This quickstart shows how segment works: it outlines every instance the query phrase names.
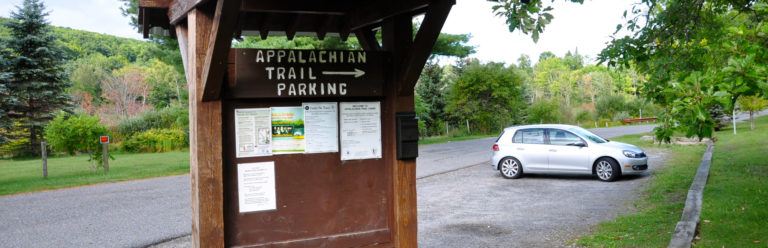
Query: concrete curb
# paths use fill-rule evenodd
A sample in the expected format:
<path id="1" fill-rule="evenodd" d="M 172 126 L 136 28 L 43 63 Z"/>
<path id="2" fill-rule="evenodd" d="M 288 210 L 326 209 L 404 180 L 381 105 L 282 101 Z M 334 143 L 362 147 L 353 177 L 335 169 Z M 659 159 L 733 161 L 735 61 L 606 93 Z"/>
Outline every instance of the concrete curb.
<path id="1" fill-rule="evenodd" d="M 702 160 L 688 193 L 685 206 L 680 220 L 677 224 L 673 235 L 668 246 L 670 248 L 688 248 L 692 246 L 692 242 L 695 237 L 700 219 L 700 215 L 702 206 L 703 191 L 708 179 L 709 172 L 714 146 L 712 142 L 708 142 L 708 147 L 702 158 Z"/>

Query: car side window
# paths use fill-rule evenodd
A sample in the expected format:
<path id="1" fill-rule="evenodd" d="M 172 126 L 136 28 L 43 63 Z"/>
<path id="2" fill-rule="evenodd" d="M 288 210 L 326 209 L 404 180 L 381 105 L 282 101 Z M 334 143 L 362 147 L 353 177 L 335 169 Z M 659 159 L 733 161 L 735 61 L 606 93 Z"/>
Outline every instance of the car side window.
<path id="1" fill-rule="evenodd" d="M 564 145 L 562 146 L 577 144 L 575 143 L 580 143 L 583 141 L 579 137 L 570 132 L 558 129 L 549 129 L 549 141 L 551 145 Z"/>
<path id="2" fill-rule="evenodd" d="M 545 144 L 544 135 L 544 129 L 524 129 L 516 132 L 515 136 L 513 138 L 513 143 L 536 144 Z"/>

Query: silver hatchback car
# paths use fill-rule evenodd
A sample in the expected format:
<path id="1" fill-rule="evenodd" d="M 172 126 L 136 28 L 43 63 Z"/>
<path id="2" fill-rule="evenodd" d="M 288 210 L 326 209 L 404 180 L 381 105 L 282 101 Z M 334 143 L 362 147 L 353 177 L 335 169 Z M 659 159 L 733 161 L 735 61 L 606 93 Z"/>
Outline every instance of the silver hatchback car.
<path id="1" fill-rule="evenodd" d="M 606 140 L 580 127 L 568 125 L 552 124 L 545 124 L 541 125 L 528 125 L 505 128 L 498 138 L 493 146 L 492 167 L 499 171 L 504 178 L 519 178 L 525 173 L 568 173 L 596 175 L 601 181 L 613 181 L 622 175 L 642 173 L 648 169 L 647 157 L 643 150 L 636 146 L 624 143 Z"/>

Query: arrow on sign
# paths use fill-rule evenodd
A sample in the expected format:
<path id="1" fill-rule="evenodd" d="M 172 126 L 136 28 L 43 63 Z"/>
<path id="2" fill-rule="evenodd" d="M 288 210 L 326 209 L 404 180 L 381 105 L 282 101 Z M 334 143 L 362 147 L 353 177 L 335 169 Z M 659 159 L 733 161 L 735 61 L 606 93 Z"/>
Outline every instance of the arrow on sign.
<path id="1" fill-rule="evenodd" d="M 357 78 L 364 75 L 365 73 L 364 71 L 356 68 L 355 67 L 354 71 L 322 71 L 322 74 L 325 75 L 348 75 L 353 76 L 356 78 Z"/>

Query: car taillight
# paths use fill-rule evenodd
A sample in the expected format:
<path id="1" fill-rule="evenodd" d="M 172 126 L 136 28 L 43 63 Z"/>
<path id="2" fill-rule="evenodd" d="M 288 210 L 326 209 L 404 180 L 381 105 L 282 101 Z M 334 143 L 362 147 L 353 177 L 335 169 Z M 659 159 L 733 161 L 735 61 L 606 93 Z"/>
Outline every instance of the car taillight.
<path id="1" fill-rule="evenodd" d="M 492 147 L 492 150 L 495 151 L 499 151 L 500 150 L 498 144 L 494 144 Z"/>

